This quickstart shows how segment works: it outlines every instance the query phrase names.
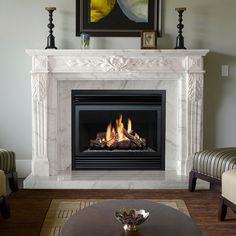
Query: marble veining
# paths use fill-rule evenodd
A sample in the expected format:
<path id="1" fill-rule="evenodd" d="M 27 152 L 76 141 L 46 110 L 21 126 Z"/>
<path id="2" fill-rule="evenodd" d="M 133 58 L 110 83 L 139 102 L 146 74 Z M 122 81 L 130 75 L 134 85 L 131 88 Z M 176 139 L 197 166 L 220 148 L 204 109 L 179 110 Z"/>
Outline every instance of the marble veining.
<path id="1" fill-rule="evenodd" d="M 203 81 L 204 77 L 203 58 L 208 52 L 208 50 L 87 50 L 26 50 L 32 58 L 32 69 L 31 73 L 32 89 L 32 135 L 33 139 L 32 148 L 32 173 L 30 179 L 32 180 L 34 176 L 59 176 L 60 172 L 70 168 L 71 162 L 71 89 L 94 89 L 98 90 L 109 89 L 145 89 L 166 90 L 166 171 L 173 171 L 182 176 L 187 175 L 192 161 L 192 153 L 202 150 L 202 143 L 203 131 L 202 127 L 203 107 Z M 28 180 L 26 186 L 31 186 Z M 130 186 L 137 186 L 133 184 L 130 182 Z"/>

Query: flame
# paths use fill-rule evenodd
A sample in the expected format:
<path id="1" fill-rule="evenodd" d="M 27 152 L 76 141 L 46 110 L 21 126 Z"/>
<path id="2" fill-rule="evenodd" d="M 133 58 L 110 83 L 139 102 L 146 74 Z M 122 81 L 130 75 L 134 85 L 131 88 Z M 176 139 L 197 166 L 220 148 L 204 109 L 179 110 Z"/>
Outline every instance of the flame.
<path id="1" fill-rule="evenodd" d="M 132 129 L 132 124 L 131 119 L 128 119 L 127 130 L 128 133 L 131 133 Z"/>
<path id="2" fill-rule="evenodd" d="M 112 127 L 112 123 L 110 122 L 107 127 L 106 132 L 106 141 L 108 142 L 108 146 L 112 145 L 115 141 L 122 142 L 120 141 L 128 140 L 128 139 L 124 134 L 123 129 L 124 131 L 124 126 L 123 121 L 122 123 L 123 117 L 121 113 L 118 119 L 116 119 L 116 128 Z M 127 132 L 130 133 L 131 133 L 132 129 L 132 124 L 131 119 L 128 119 L 127 128 Z"/>
<path id="3" fill-rule="evenodd" d="M 123 130 L 124 126 L 122 122 L 122 118 L 123 118 L 121 114 L 119 118 L 119 119 L 116 120 L 116 128 L 118 136 L 118 140 L 119 142 L 125 139 L 125 137 L 123 133 Z"/>
<path id="4" fill-rule="evenodd" d="M 111 121 L 107 127 L 106 134 L 106 141 L 112 140 L 111 139 L 112 129 L 112 126 Z"/>
<path id="5" fill-rule="evenodd" d="M 112 134 L 116 135 L 115 134 L 115 128 L 112 128 Z"/>

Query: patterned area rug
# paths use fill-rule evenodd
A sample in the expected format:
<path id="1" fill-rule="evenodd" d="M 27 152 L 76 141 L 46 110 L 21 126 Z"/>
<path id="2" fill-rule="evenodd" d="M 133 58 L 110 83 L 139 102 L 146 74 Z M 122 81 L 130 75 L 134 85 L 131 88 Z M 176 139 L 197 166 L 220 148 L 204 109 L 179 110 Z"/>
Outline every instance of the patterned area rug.
<path id="1" fill-rule="evenodd" d="M 59 236 L 60 234 L 60 230 L 63 224 L 73 215 L 80 210 L 84 208 L 92 205 L 98 202 L 103 201 L 101 200 L 92 200 L 78 199 L 74 200 L 68 199 L 54 199 L 51 203 L 42 227 L 41 230 L 40 236 Z M 178 210 L 187 215 L 190 216 L 186 205 L 184 201 L 179 199 L 173 200 L 167 200 L 151 199 L 153 200 L 148 199 L 148 200 L 159 203 L 164 204 Z"/>

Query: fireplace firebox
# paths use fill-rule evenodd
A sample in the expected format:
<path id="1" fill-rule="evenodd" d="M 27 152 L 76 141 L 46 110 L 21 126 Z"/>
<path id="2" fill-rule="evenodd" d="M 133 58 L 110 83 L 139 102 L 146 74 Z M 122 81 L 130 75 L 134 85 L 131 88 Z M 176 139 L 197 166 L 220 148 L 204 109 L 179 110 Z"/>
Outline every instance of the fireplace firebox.
<path id="1" fill-rule="evenodd" d="M 163 90 L 72 90 L 72 170 L 165 170 L 165 102 L 166 92 Z"/>

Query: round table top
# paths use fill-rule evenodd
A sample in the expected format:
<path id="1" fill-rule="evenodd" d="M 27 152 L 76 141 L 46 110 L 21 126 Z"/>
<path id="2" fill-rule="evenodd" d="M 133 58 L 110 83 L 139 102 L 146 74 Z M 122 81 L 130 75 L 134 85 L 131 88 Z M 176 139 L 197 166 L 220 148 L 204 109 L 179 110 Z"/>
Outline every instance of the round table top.
<path id="1" fill-rule="evenodd" d="M 63 226 L 61 232 L 60 236 L 125 236 L 129 235 L 136 236 L 202 236 L 202 233 L 195 223 L 189 217 L 177 210 L 165 205 L 146 200 L 106 200 L 108 201 L 103 201 L 83 209 L 71 217 Z M 144 209 L 150 213 L 149 217 L 140 227 L 138 231 L 134 232 L 125 232 L 121 223 L 116 220 L 114 216 L 115 211 L 122 208 L 127 208 Z"/>

